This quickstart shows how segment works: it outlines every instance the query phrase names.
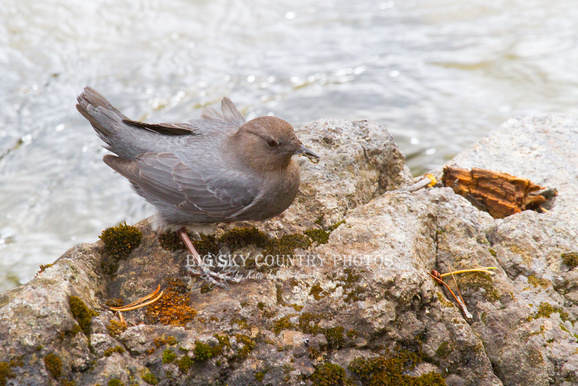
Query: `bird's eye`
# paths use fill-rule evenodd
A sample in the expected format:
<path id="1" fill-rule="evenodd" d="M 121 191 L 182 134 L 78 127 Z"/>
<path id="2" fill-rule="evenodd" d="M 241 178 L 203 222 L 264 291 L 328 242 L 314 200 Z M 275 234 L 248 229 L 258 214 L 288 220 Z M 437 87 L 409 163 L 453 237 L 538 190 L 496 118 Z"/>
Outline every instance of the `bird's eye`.
<path id="1" fill-rule="evenodd" d="M 279 144 L 276 140 L 272 139 L 268 139 L 267 141 L 267 145 L 271 148 L 277 147 Z"/>

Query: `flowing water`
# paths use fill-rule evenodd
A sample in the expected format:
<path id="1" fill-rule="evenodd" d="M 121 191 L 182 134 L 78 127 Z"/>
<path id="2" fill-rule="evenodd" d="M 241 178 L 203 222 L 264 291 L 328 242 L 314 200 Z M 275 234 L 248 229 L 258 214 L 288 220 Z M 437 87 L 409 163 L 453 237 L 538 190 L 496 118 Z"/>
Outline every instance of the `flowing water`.
<path id="1" fill-rule="evenodd" d="M 70 0 L 3 0 L 0 4 L 0 256 L 0 290 L 28 281 L 42 264 L 50 263 L 77 242 L 95 242 L 101 230 L 122 221 L 135 222 L 153 213 L 152 208 L 131 192 L 127 182 L 101 162 L 104 151 L 90 126 L 75 110 L 75 98 L 85 85 L 94 86 L 131 118 L 153 121 L 180 121 L 199 116 L 199 107 L 229 96 L 249 118 L 272 113 L 298 126 L 319 118 L 369 119 L 387 126 L 404 152 L 415 175 L 438 166 L 509 117 L 557 112 L 578 112 L 578 8 L 572 0 L 461 0 L 407 0 L 401 1 L 298 0 L 96 0 L 85 2 Z"/>

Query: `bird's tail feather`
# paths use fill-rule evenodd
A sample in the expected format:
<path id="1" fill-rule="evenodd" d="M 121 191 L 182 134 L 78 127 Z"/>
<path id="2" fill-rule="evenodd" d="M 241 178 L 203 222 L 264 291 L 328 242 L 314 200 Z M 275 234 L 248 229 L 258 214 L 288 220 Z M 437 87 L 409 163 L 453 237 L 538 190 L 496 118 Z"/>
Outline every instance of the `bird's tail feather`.
<path id="1" fill-rule="evenodd" d="M 112 139 L 124 125 L 123 120 L 128 118 L 115 108 L 99 93 L 90 87 L 86 87 L 82 93 L 77 98 L 78 102 L 76 106 L 78 111 L 90 122 L 100 138 L 104 140 L 110 147 Z"/>

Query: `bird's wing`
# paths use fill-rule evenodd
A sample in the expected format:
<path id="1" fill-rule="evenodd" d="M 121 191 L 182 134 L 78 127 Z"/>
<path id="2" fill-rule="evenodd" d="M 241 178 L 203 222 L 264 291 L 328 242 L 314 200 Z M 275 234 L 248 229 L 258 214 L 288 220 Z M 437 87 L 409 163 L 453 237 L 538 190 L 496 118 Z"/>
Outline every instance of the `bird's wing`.
<path id="1" fill-rule="evenodd" d="M 212 107 L 208 106 L 204 107 L 201 113 L 201 119 L 215 120 L 219 121 L 223 121 L 234 126 L 238 127 L 246 123 L 245 119 L 242 115 L 237 109 L 232 101 L 229 98 L 225 97 L 221 101 L 221 113 L 220 113 Z"/>
<path id="2" fill-rule="evenodd" d="M 259 189 L 250 178 L 237 171 L 231 170 L 223 170 L 219 173 L 212 169 L 199 170 L 193 169 L 184 163 L 172 153 L 145 153 L 138 156 L 135 161 L 123 159 L 112 155 L 106 155 L 104 161 L 111 167 L 147 193 L 159 198 L 185 212 L 214 218 L 216 222 L 231 218 L 237 213 L 241 212 L 250 205 L 260 193 Z"/>
<path id="3" fill-rule="evenodd" d="M 128 119 L 123 119 L 123 123 L 127 124 L 127 125 L 143 129 L 161 134 L 174 136 L 185 135 L 190 135 L 197 134 L 193 125 L 186 123 L 162 123 L 154 124 L 141 122 Z"/>

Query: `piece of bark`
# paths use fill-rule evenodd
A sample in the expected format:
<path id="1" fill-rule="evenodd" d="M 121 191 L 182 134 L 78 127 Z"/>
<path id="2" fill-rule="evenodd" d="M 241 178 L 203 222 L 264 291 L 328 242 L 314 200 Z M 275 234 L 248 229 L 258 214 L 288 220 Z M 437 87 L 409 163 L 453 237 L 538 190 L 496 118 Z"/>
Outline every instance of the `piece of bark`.
<path id="1" fill-rule="evenodd" d="M 544 210 L 541 206 L 550 198 L 557 195 L 556 189 L 546 189 L 534 183 L 527 179 L 515 177 L 510 174 L 475 168 L 469 170 L 446 165 L 442 179 L 444 186 L 450 187 L 458 194 L 463 196 L 479 209 L 486 211 L 495 218 L 503 218 L 525 210 L 535 210 L 540 212 Z"/>

